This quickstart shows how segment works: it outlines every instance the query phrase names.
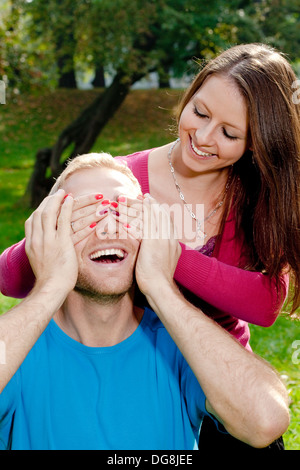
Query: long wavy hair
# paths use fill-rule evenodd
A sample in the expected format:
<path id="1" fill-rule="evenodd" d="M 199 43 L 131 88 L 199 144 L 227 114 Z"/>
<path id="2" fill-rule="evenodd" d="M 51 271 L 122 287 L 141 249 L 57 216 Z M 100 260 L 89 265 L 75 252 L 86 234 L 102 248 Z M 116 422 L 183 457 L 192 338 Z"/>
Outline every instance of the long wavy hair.
<path id="1" fill-rule="evenodd" d="M 295 98 L 294 88 L 297 83 L 297 78 L 290 64 L 283 54 L 271 47 L 263 44 L 247 44 L 232 47 L 222 53 L 203 67 L 183 96 L 177 111 L 178 122 L 184 108 L 201 86 L 207 77 L 213 74 L 223 75 L 233 81 L 244 97 L 248 108 L 249 122 L 249 137 L 250 147 L 232 169 L 231 189 L 227 194 L 221 227 L 222 232 L 229 209 L 233 207 L 236 215 L 236 231 L 243 231 L 247 248 L 249 263 L 244 269 L 264 272 L 278 281 L 284 271 L 289 271 L 293 287 L 291 291 L 293 313 L 300 304 L 300 129 L 300 105 Z"/>

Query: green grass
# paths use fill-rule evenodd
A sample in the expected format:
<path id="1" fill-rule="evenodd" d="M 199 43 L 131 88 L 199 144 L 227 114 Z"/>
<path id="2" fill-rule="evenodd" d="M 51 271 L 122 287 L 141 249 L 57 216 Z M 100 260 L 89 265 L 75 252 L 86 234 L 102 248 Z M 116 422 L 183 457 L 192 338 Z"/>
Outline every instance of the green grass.
<path id="1" fill-rule="evenodd" d="M 289 391 L 291 422 L 288 430 L 284 436 L 285 445 L 288 450 L 300 450 L 300 370 L 299 365 L 300 363 L 300 321 L 295 319 L 293 320 L 286 316 L 280 316 L 271 328 L 264 328 L 257 326 L 251 325 L 251 345 L 254 351 L 273 365 L 283 379 Z M 299 341 L 298 347 L 296 342 L 296 341 Z"/>
<path id="2" fill-rule="evenodd" d="M 31 173 L 35 155 L 38 149 L 52 145 L 63 128 L 77 116 L 81 109 L 85 108 L 96 96 L 97 91 L 59 91 L 41 96 L 20 96 L 17 101 L 0 106 L 0 253 L 7 247 L 24 237 L 24 222 L 31 212 L 20 203 Z M 119 111 L 104 130 L 94 146 L 94 151 L 106 151 L 114 155 L 124 155 L 132 152 L 165 144 L 173 138 L 169 129 L 172 124 L 170 117 L 171 111 L 178 101 L 181 92 L 171 90 L 136 90 L 128 96 Z M 270 328 L 251 326 L 251 344 L 254 351 L 271 363 L 285 380 L 290 393 L 291 425 L 284 437 L 287 449 L 300 450 L 300 375 L 297 352 L 293 345 L 296 340 L 300 341 L 300 322 L 283 316 Z M 15 306 L 19 301 L 5 297 L 0 294 L 0 314 Z"/>

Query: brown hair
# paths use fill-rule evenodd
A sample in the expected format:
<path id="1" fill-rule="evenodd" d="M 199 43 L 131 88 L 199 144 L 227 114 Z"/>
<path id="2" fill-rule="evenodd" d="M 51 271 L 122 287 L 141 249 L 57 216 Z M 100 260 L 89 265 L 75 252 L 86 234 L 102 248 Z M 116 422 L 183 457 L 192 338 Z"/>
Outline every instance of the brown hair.
<path id="1" fill-rule="evenodd" d="M 300 305 L 300 204 L 300 106 L 293 102 L 293 91 L 297 78 L 283 54 L 265 44 L 249 44 L 235 46 L 225 51 L 206 65 L 200 72 L 184 95 L 177 112 L 178 121 L 184 108 L 201 86 L 206 78 L 213 74 L 222 74 L 233 81 L 246 101 L 249 117 L 249 140 L 251 144 L 251 151 L 247 150 L 240 160 L 234 164 L 232 171 L 232 188 L 227 194 L 227 210 L 233 203 L 236 215 L 236 231 L 243 230 L 248 251 L 249 263 L 244 269 L 266 272 L 278 281 L 284 270 L 289 270 L 292 278 L 294 286 L 292 312 Z M 228 211 L 224 211 L 222 226 L 223 228 Z"/>

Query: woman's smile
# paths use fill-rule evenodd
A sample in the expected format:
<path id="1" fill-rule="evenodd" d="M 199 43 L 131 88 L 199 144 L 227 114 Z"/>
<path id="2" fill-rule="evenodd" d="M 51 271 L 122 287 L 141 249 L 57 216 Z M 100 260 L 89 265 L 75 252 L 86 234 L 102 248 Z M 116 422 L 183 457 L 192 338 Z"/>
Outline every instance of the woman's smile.
<path id="1" fill-rule="evenodd" d="M 213 157 L 217 157 L 217 155 L 213 153 L 209 153 L 204 151 L 197 147 L 196 146 L 193 141 L 190 135 L 190 142 L 192 150 L 196 155 L 202 159 L 210 159 Z"/>
<path id="2" fill-rule="evenodd" d="M 248 115 L 246 103 L 238 88 L 230 79 L 217 75 L 209 76 L 199 90 L 185 107 L 181 115 L 179 126 L 179 135 L 182 147 L 182 160 L 185 165 L 196 172 L 202 172 L 200 162 L 212 165 L 210 169 L 221 170 L 230 166 L 240 159 L 247 149 L 248 123 Z"/>

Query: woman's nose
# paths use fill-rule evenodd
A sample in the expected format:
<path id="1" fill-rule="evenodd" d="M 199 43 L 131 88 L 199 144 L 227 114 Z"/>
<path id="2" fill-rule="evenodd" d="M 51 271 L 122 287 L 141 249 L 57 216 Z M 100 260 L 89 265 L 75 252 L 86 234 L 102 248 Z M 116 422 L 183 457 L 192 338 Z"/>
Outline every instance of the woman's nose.
<path id="1" fill-rule="evenodd" d="M 207 123 L 196 130 L 195 135 L 196 135 L 197 143 L 200 146 L 205 146 L 210 147 L 214 145 L 215 143 L 215 129 L 212 123 L 210 122 L 211 123 Z"/>

